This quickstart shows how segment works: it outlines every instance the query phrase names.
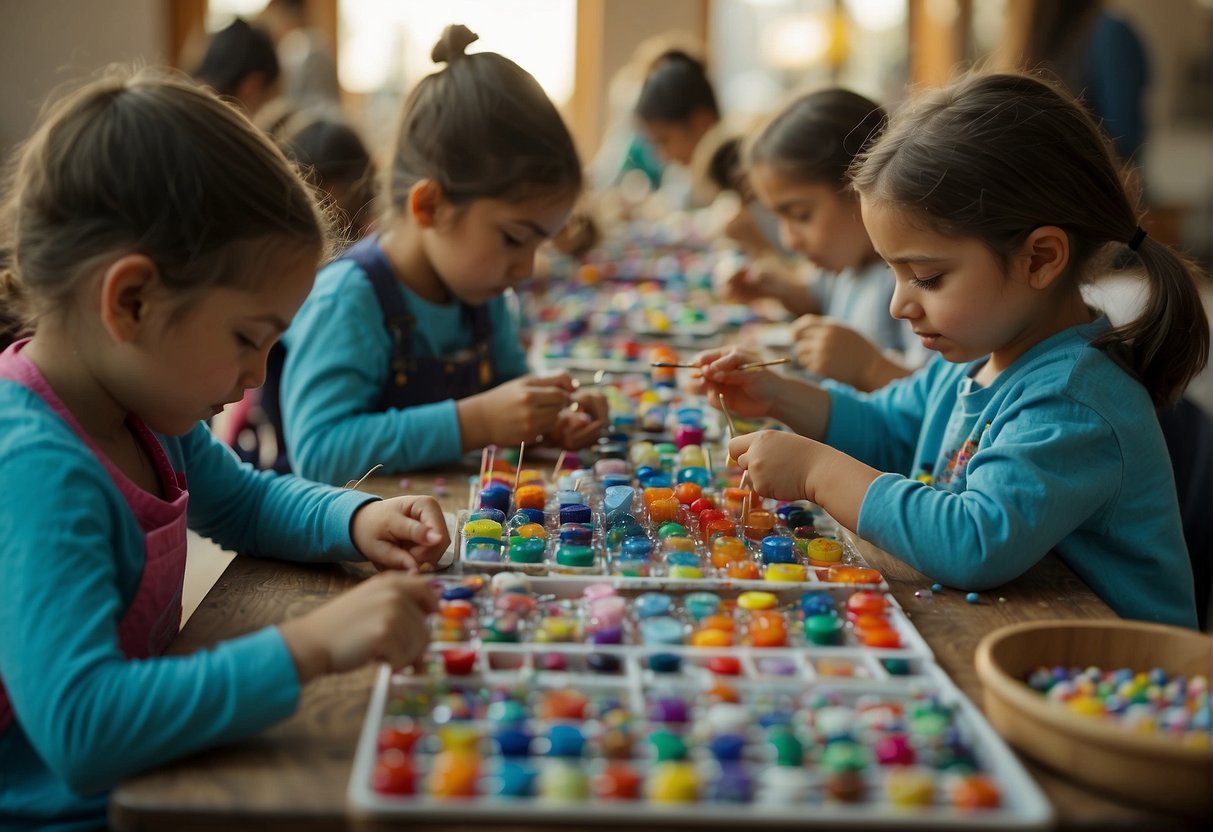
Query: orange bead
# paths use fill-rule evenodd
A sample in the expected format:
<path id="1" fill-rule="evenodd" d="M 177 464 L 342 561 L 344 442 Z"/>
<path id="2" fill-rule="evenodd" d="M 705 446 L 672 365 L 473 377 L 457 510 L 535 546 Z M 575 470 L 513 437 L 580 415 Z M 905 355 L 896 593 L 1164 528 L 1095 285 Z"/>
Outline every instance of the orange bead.
<path id="1" fill-rule="evenodd" d="M 869 590 L 860 590 L 853 593 L 847 600 L 847 612 L 856 616 L 867 613 L 883 613 L 887 606 L 887 602 L 883 594 Z"/>
<path id="2" fill-rule="evenodd" d="M 680 505 L 678 501 L 672 497 L 652 501 L 648 506 L 650 521 L 654 524 L 674 521 L 678 521 Z"/>
<path id="3" fill-rule="evenodd" d="M 759 565 L 753 561 L 735 561 L 727 565 L 726 570 L 727 577 L 743 580 L 757 580 L 761 577 Z"/>
<path id="4" fill-rule="evenodd" d="M 734 631 L 735 625 L 734 619 L 730 616 L 717 614 L 713 614 L 703 618 L 701 622 L 701 628 L 705 630 L 715 629 L 730 632 Z"/>
<path id="5" fill-rule="evenodd" d="M 691 646 L 702 647 L 726 647 L 733 645 L 733 637 L 732 633 L 718 629 L 705 629 L 696 630 L 691 636 L 690 640 Z"/>
<path id="6" fill-rule="evenodd" d="M 543 525 L 536 523 L 529 523 L 519 526 L 515 531 L 515 535 L 525 538 L 535 538 L 546 539 L 547 535 L 547 530 Z"/>
<path id="7" fill-rule="evenodd" d="M 847 565 L 829 567 L 822 579 L 832 583 L 863 584 L 879 584 L 883 579 L 881 575 L 877 570 L 866 567 L 862 567 Z"/>
<path id="8" fill-rule="evenodd" d="M 761 499 L 756 493 L 749 489 L 732 487 L 724 489 L 723 495 L 725 511 L 735 517 L 741 515 L 746 504 L 746 497 L 749 497 L 748 503 L 751 510 L 761 506 Z"/>
<path id="9" fill-rule="evenodd" d="M 526 485 L 520 485 L 515 492 L 515 504 L 517 508 L 527 508 L 543 510 L 546 500 L 546 494 L 544 486 L 540 484 L 528 484 Z"/>
<path id="10" fill-rule="evenodd" d="M 444 619 L 456 621 L 464 620 L 472 616 L 474 612 L 474 608 L 470 602 L 465 600 L 442 601 L 441 608 L 441 615 Z"/>
<path id="11" fill-rule="evenodd" d="M 643 502 L 647 509 L 654 501 L 668 499 L 674 497 L 674 492 L 672 488 L 658 487 L 651 487 L 643 489 L 642 498 Z"/>
<path id="12" fill-rule="evenodd" d="M 1000 805 L 1001 797 L 998 786 L 986 776 L 974 774 L 956 779 L 953 783 L 950 792 L 950 798 L 954 807 L 962 809 L 987 809 L 996 808 Z"/>
<path id="13" fill-rule="evenodd" d="M 718 535 L 733 537 L 736 532 L 736 525 L 733 521 L 726 519 L 715 519 L 700 526 L 701 538 L 704 543 L 712 542 L 712 538 Z"/>
<path id="14" fill-rule="evenodd" d="M 880 649 L 881 648 L 888 649 L 901 647 L 900 636 L 896 631 L 890 628 L 880 629 L 865 630 L 860 637 L 863 644 L 867 647 Z"/>
<path id="15" fill-rule="evenodd" d="M 674 495 L 681 504 L 689 506 L 702 496 L 702 487 L 693 482 L 682 482 L 674 490 Z"/>
<path id="16" fill-rule="evenodd" d="M 710 702 L 737 703 L 740 699 L 738 692 L 730 686 L 722 684 L 718 684 L 709 688 L 705 693 L 706 699 Z"/>

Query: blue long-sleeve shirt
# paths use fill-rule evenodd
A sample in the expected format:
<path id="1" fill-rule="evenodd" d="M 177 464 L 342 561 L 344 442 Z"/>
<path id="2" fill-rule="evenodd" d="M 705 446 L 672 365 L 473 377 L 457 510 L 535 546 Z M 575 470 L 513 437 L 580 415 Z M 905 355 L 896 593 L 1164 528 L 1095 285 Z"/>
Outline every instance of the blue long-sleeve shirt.
<path id="1" fill-rule="evenodd" d="M 286 357 L 281 386 L 281 410 L 292 469 L 312 480 L 339 484 L 358 477 L 378 463 L 390 471 L 402 472 L 457 461 L 463 450 L 455 399 L 450 399 L 403 409 L 375 410 L 387 376 L 393 346 L 372 286 L 362 269 L 350 260 L 338 260 L 321 270 L 315 286 L 284 337 Z M 437 357 L 473 347 L 473 335 L 465 324 L 460 303 L 433 304 L 400 285 L 399 290 L 414 321 L 414 354 L 420 357 Z M 500 381 L 524 375 L 528 368 L 516 325 L 503 296 L 489 302 L 493 330 L 491 352 Z"/>
<path id="2" fill-rule="evenodd" d="M 982 362 L 957 366 L 938 357 L 918 373 L 866 396 L 839 384 L 832 387 L 827 443 L 885 472 L 870 485 L 861 507 L 857 533 L 928 575 L 960 589 L 983 590 L 1016 578 L 1053 549 L 1100 597 L 1123 617 L 1194 627 L 1196 623 L 1192 573 L 1183 538 L 1172 470 L 1154 409 L 1145 388 L 1088 342 L 1110 326 L 1105 318 L 1057 334 L 1035 346 L 984 389 L 971 380 Z"/>
<path id="3" fill-rule="evenodd" d="M 144 534 L 102 463 L 40 398 L 18 383 L 0 379 L 0 577 L 0 673 L 14 709 L 15 720 L 0 736 L 0 828 L 103 828 L 107 791 L 127 776 L 203 748 L 250 736 L 295 711 L 301 685 L 278 628 L 266 628 L 192 655 L 129 661 L 119 648 L 118 625 L 135 594 L 144 566 Z M 251 470 L 200 425 L 183 437 L 159 437 L 175 470 L 185 473 L 189 490 L 188 521 L 192 529 L 237 552 L 312 561 L 361 559 L 350 539 L 350 521 L 357 508 L 374 497 Z"/>

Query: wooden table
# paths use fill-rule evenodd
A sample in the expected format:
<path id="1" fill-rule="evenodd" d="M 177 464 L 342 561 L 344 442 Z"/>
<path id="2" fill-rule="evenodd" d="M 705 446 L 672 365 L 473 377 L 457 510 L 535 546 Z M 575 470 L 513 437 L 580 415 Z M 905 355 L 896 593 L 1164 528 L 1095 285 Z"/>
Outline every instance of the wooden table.
<path id="1" fill-rule="evenodd" d="M 305 687 L 299 710 L 291 718 L 246 741 L 200 753 L 125 782 L 114 792 L 110 805 L 110 824 L 117 830 L 289 830 L 379 828 L 379 824 L 348 817 L 345 796 L 357 739 L 366 711 L 375 670 L 371 666 L 352 673 L 320 679 Z M 980 637 L 1003 624 L 1042 619 L 1096 619 L 1116 616 L 1054 555 L 1014 582 L 982 596 L 979 605 L 966 604 L 962 592 L 946 591 L 924 599 L 914 593 L 930 586 L 928 578 L 865 543 L 863 557 L 884 573 L 892 592 L 933 651 L 937 661 L 974 703 L 981 705 L 981 689 L 972 660 Z M 370 570 L 360 565 L 307 566 L 238 556 L 217 582 L 169 650 L 185 655 L 299 614 L 359 581 Z M 1108 799 L 1025 759 L 1026 765 L 1054 806 L 1061 829 L 1120 830 L 1206 829 L 1200 821 L 1152 813 Z M 438 498 L 449 512 L 466 506 L 468 470 L 443 473 L 450 494 Z M 399 479 L 382 477 L 364 483 L 363 489 L 388 496 L 399 492 Z M 410 476 L 409 493 L 434 493 L 435 476 Z M 407 829 L 471 829 L 470 824 L 439 826 L 400 822 Z"/>

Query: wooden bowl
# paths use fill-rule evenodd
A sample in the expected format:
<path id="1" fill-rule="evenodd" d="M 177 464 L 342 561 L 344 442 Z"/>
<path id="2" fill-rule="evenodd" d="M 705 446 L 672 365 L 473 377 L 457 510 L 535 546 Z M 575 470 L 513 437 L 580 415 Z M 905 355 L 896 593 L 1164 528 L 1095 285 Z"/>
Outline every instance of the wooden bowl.
<path id="1" fill-rule="evenodd" d="M 1146 671 L 1159 666 L 1169 675 L 1209 675 L 1213 666 L 1213 637 L 1173 626 L 1127 621 L 1042 621 L 1002 627 L 986 636 L 977 647 L 976 669 L 984 688 L 984 710 L 991 723 L 1013 746 L 1057 770 L 1096 788 L 1124 798 L 1173 812 L 1202 816 L 1213 814 L 1213 751 L 1182 746 L 1171 737 L 1130 733 L 1101 719 L 1076 715 L 1046 699 L 1023 681 L 1038 667 L 1069 666 Z"/>

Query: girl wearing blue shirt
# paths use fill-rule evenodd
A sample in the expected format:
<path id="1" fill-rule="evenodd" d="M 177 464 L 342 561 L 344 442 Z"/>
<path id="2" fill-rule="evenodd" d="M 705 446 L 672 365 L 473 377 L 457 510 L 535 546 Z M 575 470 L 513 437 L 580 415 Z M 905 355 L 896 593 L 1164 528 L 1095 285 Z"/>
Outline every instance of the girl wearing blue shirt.
<path id="1" fill-rule="evenodd" d="M 733 299 L 745 301 L 772 296 L 799 317 L 792 327 L 796 360 L 806 370 L 870 392 L 908 374 L 928 357 L 907 323 L 893 318 L 888 311 L 894 285 L 892 273 L 876 252 L 860 217 L 859 202 L 849 185 L 848 169 L 857 155 L 873 143 L 887 124 L 882 107 L 855 92 L 835 88 L 802 95 L 773 117 L 746 149 L 747 180 L 757 200 L 777 217 L 782 245 L 803 257 L 821 271 L 810 284 L 786 268 L 770 268 L 761 262 L 731 277 L 723 288 Z"/>
<path id="2" fill-rule="evenodd" d="M 734 369 L 750 358 L 736 352 L 703 354 L 706 385 L 739 414 L 777 416 L 801 435 L 763 431 L 734 439 L 729 448 L 763 496 L 816 501 L 847 527 L 932 577 L 959 588 L 981 590 L 1011 580 L 1054 549 L 1102 599 L 1123 616 L 1187 626 L 1196 622 L 1192 573 L 1181 530 L 1174 480 L 1154 406 L 1172 401 L 1208 360 L 1209 327 L 1198 295 L 1196 266 L 1144 233 L 1108 142 L 1087 113 L 1068 95 L 1031 76 L 977 76 L 912 101 L 853 171 L 865 222 L 874 244 L 897 276 L 891 313 L 910 322 L 926 347 L 940 354 L 922 371 L 870 395 Z M 1127 250 L 1135 254 L 1151 293 L 1140 317 L 1116 328 L 1083 301 L 1080 284 L 1107 259 Z"/>
<path id="3" fill-rule="evenodd" d="M 448 66 L 418 83 L 407 99 L 384 191 L 389 213 L 377 235 L 364 239 L 320 273 L 314 290 L 286 336 L 280 402 L 290 465 L 304 476 L 335 483 L 345 480 L 349 469 L 381 464 L 397 473 L 455 461 L 465 452 L 488 445 L 516 445 L 544 438 L 571 450 L 593 443 L 606 419 L 606 401 L 598 391 L 575 389 L 570 376 L 528 377 L 524 352 L 503 294 L 531 275 L 536 248 L 565 225 L 581 186 L 581 167 L 566 125 L 535 79 L 511 61 L 493 52 L 463 54 L 476 36 L 462 26 L 450 26 L 434 49 L 433 58 Z"/>
<path id="4" fill-rule="evenodd" d="M 404 573 L 436 561 L 449 542 L 439 505 L 430 497 L 386 499 L 252 470 L 212 437 L 203 421 L 262 382 L 267 352 L 306 297 L 326 243 L 326 228 L 310 192 L 271 143 L 232 107 L 198 86 L 146 72 L 106 76 L 60 101 L 21 149 L 4 209 L 14 269 L 0 278 L 0 303 L 34 331 L 0 354 L 0 690 L 0 828 L 104 828 L 107 791 L 124 778 L 183 755 L 254 734 L 295 711 L 303 684 L 320 674 L 347 671 L 379 657 L 399 668 L 419 663 L 428 644 L 423 616 L 436 605 L 426 580 Z M 189 656 L 161 656 L 180 627 L 187 525 L 232 550 L 311 561 L 366 560 L 387 571 L 304 615 Z"/>

